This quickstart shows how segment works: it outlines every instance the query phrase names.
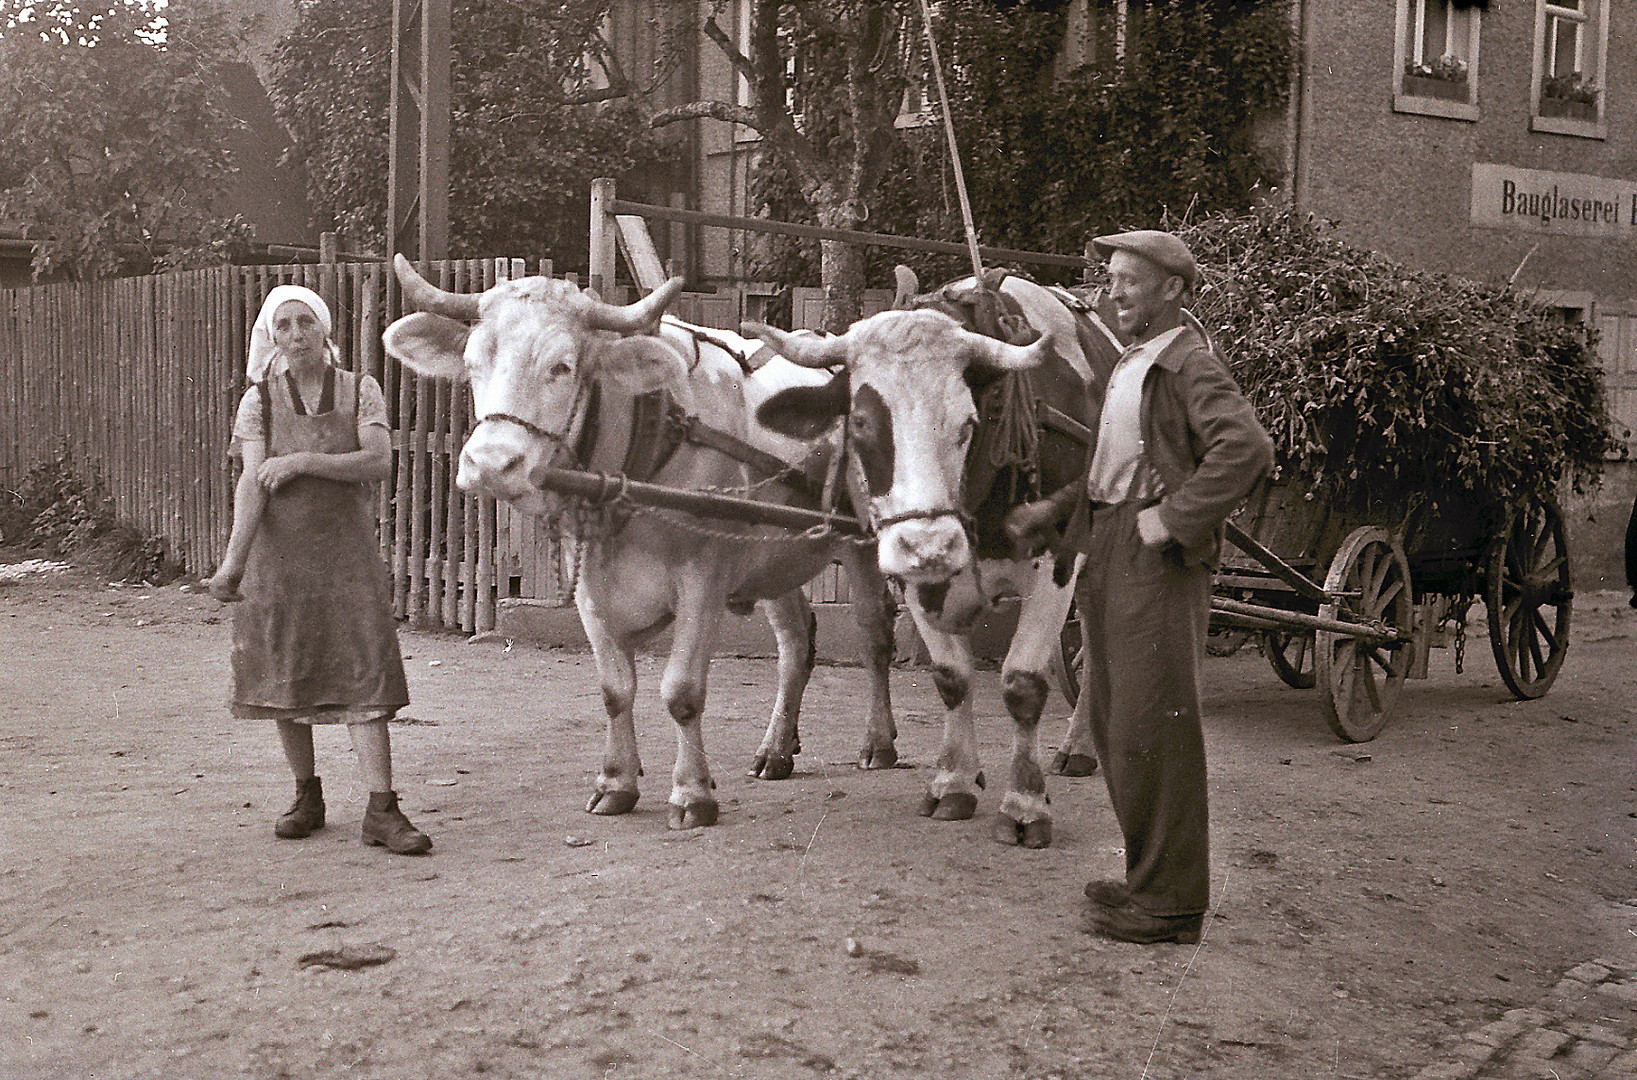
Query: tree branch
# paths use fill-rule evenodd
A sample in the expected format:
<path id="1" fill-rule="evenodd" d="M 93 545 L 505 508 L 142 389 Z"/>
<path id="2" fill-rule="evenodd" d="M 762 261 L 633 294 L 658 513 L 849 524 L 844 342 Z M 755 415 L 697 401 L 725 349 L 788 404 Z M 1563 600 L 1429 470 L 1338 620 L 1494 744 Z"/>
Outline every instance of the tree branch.
<path id="1" fill-rule="evenodd" d="M 654 113 L 649 122 L 651 127 L 658 128 L 689 119 L 708 118 L 742 125 L 758 131 L 762 130 L 757 120 L 755 112 L 749 108 L 718 101 L 690 102 Z"/>
<path id="2" fill-rule="evenodd" d="M 796 0 L 790 5 L 796 12 L 801 21 L 817 33 L 831 33 L 843 38 L 847 35 L 845 26 L 828 17 L 826 13 L 818 6 L 805 0 Z"/>
<path id="3" fill-rule="evenodd" d="M 754 96 L 760 83 L 757 73 L 751 62 L 738 48 L 712 16 L 707 18 L 702 25 L 702 32 L 719 47 L 735 71 L 749 82 Z"/>
<path id="4" fill-rule="evenodd" d="M 622 80 L 607 87 L 582 92 L 578 94 L 564 96 L 562 103 L 567 106 L 587 105 L 629 96 L 632 94 L 632 88 Z M 547 115 L 535 113 L 514 113 L 512 118 L 518 117 Z"/>

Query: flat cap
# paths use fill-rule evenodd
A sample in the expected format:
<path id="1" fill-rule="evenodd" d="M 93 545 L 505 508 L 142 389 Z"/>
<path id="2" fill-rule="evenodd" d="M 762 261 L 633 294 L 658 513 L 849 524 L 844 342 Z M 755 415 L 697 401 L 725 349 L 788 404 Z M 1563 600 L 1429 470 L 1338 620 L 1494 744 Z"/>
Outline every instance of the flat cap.
<path id="1" fill-rule="evenodd" d="M 1173 234 L 1158 230 L 1138 230 L 1120 234 L 1101 236 L 1092 239 L 1093 248 L 1106 258 L 1117 250 L 1129 251 L 1147 258 L 1172 274 L 1184 278 L 1190 288 L 1196 285 L 1198 278 L 1198 266 L 1191 251 L 1183 241 Z"/>

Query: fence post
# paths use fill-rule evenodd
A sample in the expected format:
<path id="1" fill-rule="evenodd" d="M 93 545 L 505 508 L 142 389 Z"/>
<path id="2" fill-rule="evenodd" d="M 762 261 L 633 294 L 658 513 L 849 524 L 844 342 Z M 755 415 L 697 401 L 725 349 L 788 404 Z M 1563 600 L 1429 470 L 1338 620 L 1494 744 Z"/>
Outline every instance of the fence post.
<path id="1" fill-rule="evenodd" d="M 616 196 L 615 181 L 611 178 L 600 178 L 593 181 L 591 188 L 588 287 L 604 299 L 614 284 L 616 267 L 616 227 L 608 208 Z"/>

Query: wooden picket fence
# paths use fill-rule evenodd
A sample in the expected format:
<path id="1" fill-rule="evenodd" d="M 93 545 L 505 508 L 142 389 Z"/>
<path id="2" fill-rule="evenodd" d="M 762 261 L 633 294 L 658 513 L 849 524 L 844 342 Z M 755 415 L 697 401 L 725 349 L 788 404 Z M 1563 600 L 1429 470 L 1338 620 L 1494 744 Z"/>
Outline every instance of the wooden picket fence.
<path id="1" fill-rule="evenodd" d="M 385 355 L 380 333 L 401 311 L 397 285 L 384 262 L 222 268 L 89 283 L 60 284 L 0 291 L 0 482 L 14 491 L 31 468 L 66 452 L 75 471 L 102 484 L 118 517 L 166 541 L 171 556 L 194 575 L 212 571 L 231 528 L 233 475 L 226 455 L 235 408 L 246 387 L 244 370 L 249 329 L 267 292 L 278 283 L 302 284 L 319 292 L 330 306 L 343 365 L 376 377 L 387 399 L 394 454 L 392 478 L 378 487 L 380 545 L 395 582 L 396 614 L 415 623 L 472 631 L 494 628 L 497 599 L 518 596 L 568 603 L 556 539 L 540 523 L 455 488 L 455 461 L 470 424 L 465 390 L 414 377 Z M 474 292 L 530 271 L 521 259 L 434 262 L 422 271 L 445 288 Z M 689 315 L 738 318 L 738 297 L 698 296 L 678 305 Z"/>
<path id="2" fill-rule="evenodd" d="M 392 478 L 378 486 L 379 544 L 394 579 L 396 615 L 415 624 L 476 632 L 495 628 L 497 602 L 514 596 L 562 606 L 572 602 L 558 538 L 545 524 L 486 498 L 468 496 L 455 486 L 456 461 L 471 422 L 465 389 L 414 377 L 384 353 L 380 334 L 402 312 L 398 286 L 386 262 L 344 262 L 210 269 L 88 283 L 67 283 L 0 291 L 0 484 L 14 491 L 31 468 L 66 452 L 75 471 L 102 484 L 117 517 L 166 542 L 170 556 L 195 575 L 212 572 L 230 532 L 234 475 L 226 455 L 235 408 L 244 391 L 248 333 L 266 293 L 280 283 L 304 284 L 326 298 L 343 365 L 376 377 L 387 401 L 394 454 Z M 548 262 L 531 268 L 521 259 L 436 261 L 421 269 L 446 290 L 479 291 L 507 278 L 552 271 Z M 743 290 L 726 288 L 716 293 L 683 294 L 671 313 L 699 325 L 736 329 L 744 312 Z M 808 588 L 816 602 L 846 602 L 846 579 L 831 571 Z M 622 287 L 608 290 L 610 300 L 623 301 Z"/>

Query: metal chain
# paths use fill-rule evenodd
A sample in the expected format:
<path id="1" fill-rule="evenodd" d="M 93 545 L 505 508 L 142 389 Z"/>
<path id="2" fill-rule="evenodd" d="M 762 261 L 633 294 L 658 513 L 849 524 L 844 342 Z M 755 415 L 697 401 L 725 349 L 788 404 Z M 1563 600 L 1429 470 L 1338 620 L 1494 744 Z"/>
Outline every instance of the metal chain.
<path id="1" fill-rule="evenodd" d="M 668 526 L 710 539 L 767 546 L 803 544 L 844 538 L 828 524 L 818 523 L 802 531 L 782 530 L 783 535 L 756 535 L 713 528 L 697 523 L 693 515 L 643 505 L 623 494 L 605 503 L 595 504 L 583 497 L 570 497 L 564 500 L 574 506 L 573 523 L 566 531 L 578 541 L 572 587 L 577 589 L 582 573 L 585 552 L 592 541 L 605 539 L 611 534 L 610 521 L 616 511 L 635 517 L 642 516 L 656 519 Z M 547 518 L 547 526 L 560 537 L 564 534 L 563 513 Z M 747 489 L 703 487 L 697 490 L 727 494 L 741 494 Z M 873 538 L 847 538 L 860 545 L 873 542 Z"/>
<path id="2" fill-rule="evenodd" d="M 572 549 L 573 569 L 571 580 L 567 582 L 567 595 L 571 600 L 576 596 L 583 574 L 587 554 L 593 541 L 606 539 L 610 532 L 609 525 L 610 516 L 606 506 L 597 506 L 584 498 L 564 499 L 563 508 L 545 519 L 546 528 L 554 537 L 559 547 L 566 551 Z M 565 529 L 565 514 L 572 519 Z"/>
<path id="3" fill-rule="evenodd" d="M 1453 649 L 1455 660 L 1455 669 L 1457 674 L 1463 673 L 1467 637 L 1468 613 L 1474 598 L 1474 593 L 1464 591 L 1450 598 L 1450 607 L 1445 613 L 1440 625 L 1453 622 L 1455 626 Z"/>
<path id="4" fill-rule="evenodd" d="M 829 524 L 819 523 L 801 531 L 781 530 L 784 535 L 754 535 L 711 528 L 696 522 L 692 515 L 642 505 L 623 496 L 614 503 L 634 516 L 645 516 L 657 519 L 669 526 L 702 537 L 736 543 L 772 546 L 809 543 L 836 539 L 839 535 Z M 770 529 L 778 526 L 763 526 Z"/>

